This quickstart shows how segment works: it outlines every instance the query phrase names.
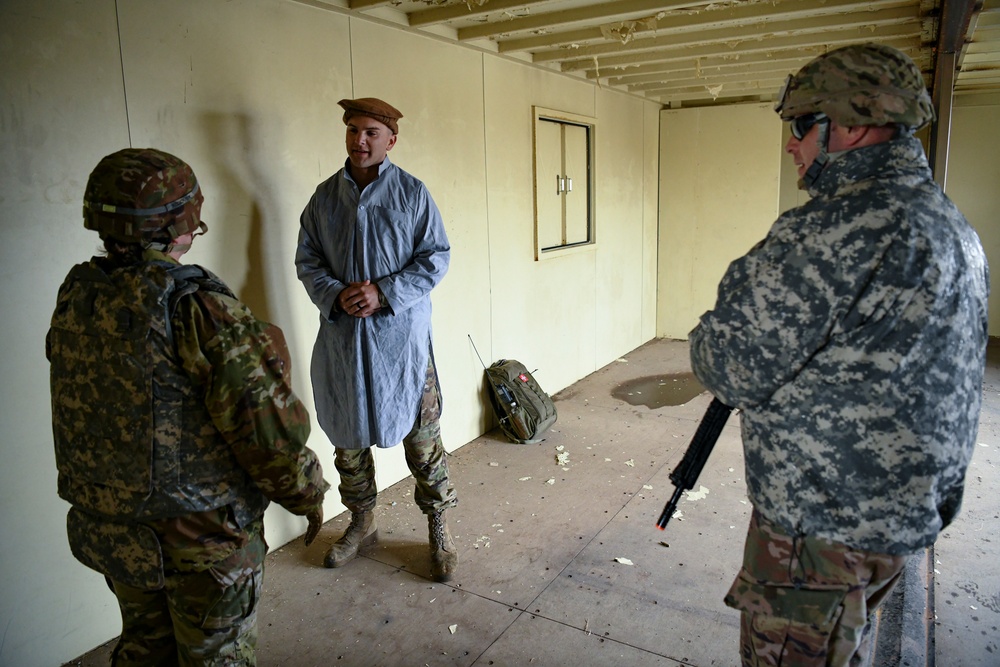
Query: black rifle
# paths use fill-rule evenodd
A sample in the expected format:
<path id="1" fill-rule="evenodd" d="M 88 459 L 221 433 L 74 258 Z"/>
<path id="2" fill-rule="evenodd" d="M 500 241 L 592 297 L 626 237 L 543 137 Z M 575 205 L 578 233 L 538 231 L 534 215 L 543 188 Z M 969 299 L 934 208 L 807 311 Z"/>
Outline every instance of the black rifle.
<path id="1" fill-rule="evenodd" d="M 660 530 L 664 530 L 667 523 L 674 513 L 683 491 L 692 489 L 711 453 L 733 409 L 716 398 L 713 398 L 702 419 L 680 463 L 671 473 L 669 477 L 676 488 L 671 498 L 666 505 L 656 525 Z"/>

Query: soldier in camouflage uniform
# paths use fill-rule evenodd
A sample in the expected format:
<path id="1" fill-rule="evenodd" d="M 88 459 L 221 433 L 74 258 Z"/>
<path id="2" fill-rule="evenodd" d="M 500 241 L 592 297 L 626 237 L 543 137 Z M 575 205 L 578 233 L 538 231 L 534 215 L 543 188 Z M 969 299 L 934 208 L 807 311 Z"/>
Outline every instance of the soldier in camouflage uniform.
<path id="1" fill-rule="evenodd" d="M 107 252 L 73 268 L 60 289 L 45 347 L 51 366 L 52 411 L 59 494 L 72 505 L 67 520 L 70 548 L 79 561 L 105 575 L 122 608 L 123 630 L 112 656 L 112 665 L 255 665 L 256 615 L 266 550 L 262 517 L 270 499 L 308 520 L 307 544 L 315 538 L 322 524 L 322 503 L 327 486 L 315 454 L 305 445 L 310 429 L 308 414 L 290 387 L 290 358 L 280 329 L 255 318 L 219 279 L 202 267 L 178 263 L 196 235 L 207 230 L 199 218 L 203 197 L 192 169 L 177 157 L 151 149 L 124 149 L 102 159 L 89 177 L 84 202 L 84 227 L 98 231 Z"/>
<path id="2" fill-rule="evenodd" d="M 699 378 L 721 401 L 740 408 L 749 496 L 754 507 L 742 568 L 725 602 L 742 613 L 741 650 L 743 665 L 857 665 L 868 655 L 867 631 L 875 610 L 896 583 L 908 556 L 930 545 L 957 514 L 978 425 L 987 336 L 988 267 L 977 234 L 932 179 L 922 147 L 911 131 L 933 119 L 932 105 L 919 69 L 905 54 L 885 46 L 866 44 L 836 49 L 810 62 L 788 81 L 776 109 L 793 130 L 786 147 L 812 200 L 780 216 L 762 242 L 731 264 L 719 286 L 717 302 L 690 334 L 691 365 Z"/>
<path id="3" fill-rule="evenodd" d="M 423 183 L 390 162 L 387 153 L 396 143 L 400 111 L 380 99 L 365 98 L 342 101 L 348 158 L 343 168 L 320 185 L 303 211 L 296 259 L 297 275 L 320 312 L 320 327 L 313 355 L 311 371 L 318 421 L 335 447 L 342 503 L 352 512 L 351 524 L 325 557 L 326 567 L 341 567 L 355 558 L 360 548 L 376 543 L 378 535 L 374 514 L 377 495 L 372 447 L 394 447 L 402 441 L 407 464 L 416 481 L 415 503 L 428 518 L 432 577 L 438 582 L 452 579 L 459 557 L 445 515 L 457 502 L 440 433 L 441 400 L 431 341 L 431 291 L 444 278 L 450 259 L 450 248 L 440 212 Z"/>

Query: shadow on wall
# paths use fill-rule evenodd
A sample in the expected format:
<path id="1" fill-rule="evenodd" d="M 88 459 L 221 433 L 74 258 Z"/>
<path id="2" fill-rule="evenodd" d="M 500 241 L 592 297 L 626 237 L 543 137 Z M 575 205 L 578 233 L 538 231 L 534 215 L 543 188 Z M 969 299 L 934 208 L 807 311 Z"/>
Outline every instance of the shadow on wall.
<path id="1" fill-rule="evenodd" d="M 269 233 L 280 234 L 280 224 L 272 225 L 274 230 L 266 230 L 269 208 L 268 203 L 272 201 L 270 184 L 255 167 L 259 153 L 256 146 L 257 131 L 250 116 L 242 113 L 204 113 L 201 119 L 203 134 L 202 145 L 213 159 L 211 165 L 214 170 L 217 192 L 206 193 L 206 198 L 211 197 L 213 209 L 221 219 L 208 221 L 218 236 L 214 240 L 215 260 L 208 268 L 219 273 L 242 302 L 259 318 L 269 322 L 275 321 L 268 295 L 268 283 L 279 277 L 268 275 L 268 251 L 280 252 L 281 244 L 268 237 Z M 245 253 L 238 252 L 245 247 Z"/>
<path id="2" fill-rule="evenodd" d="M 245 280 L 241 288 L 235 290 L 240 298 L 250 309 L 255 316 L 268 322 L 273 322 L 267 295 L 267 284 L 265 268 L 266 264 L 264 258 L 263 221 L 259 206 L 254 202 L 251 207 L 249 223 L 249 236 L 247 246 L 247 270 Z"/>

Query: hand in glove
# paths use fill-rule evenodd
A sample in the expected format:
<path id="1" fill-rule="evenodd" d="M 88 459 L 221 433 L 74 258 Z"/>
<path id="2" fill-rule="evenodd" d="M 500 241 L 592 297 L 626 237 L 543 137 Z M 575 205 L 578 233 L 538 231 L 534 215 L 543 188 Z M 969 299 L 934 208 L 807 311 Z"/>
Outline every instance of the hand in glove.
<path id="1" fill-rule="evenodd" d="M 320 532 L 323 522 L 323 512 L 322 503 L 310 511 L 306 516 L 308 522 L 308 526 L 304 541 L 305 546 L 309 546 L 313 542 Z"/>

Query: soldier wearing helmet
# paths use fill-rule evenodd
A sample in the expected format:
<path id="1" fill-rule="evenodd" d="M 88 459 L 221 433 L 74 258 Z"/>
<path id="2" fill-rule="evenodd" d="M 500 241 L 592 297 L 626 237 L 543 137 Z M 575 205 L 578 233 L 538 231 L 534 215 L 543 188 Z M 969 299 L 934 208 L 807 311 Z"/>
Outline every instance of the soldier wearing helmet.
<path id="1" fill-rule="evenodd" d="M 59 495 L 72 505 L 67 518 L 68 541 L 75 558 L 106 577 L 121 606 L 123 629 L 111 659 L 114 665 L 187 664 L 255 665 L 256 615 L 266 550 L 262 517 L 270 499 L 308 520 L 307 543 L 314 539 L 322 523 L 322 500 L 328 487 L 314 453 L 305 446 L 310 427 L 308 414 L 290 387 L 290 359 L 280 329 L 254 317 L 218 278 L 200 266 L 179 264 L 195 234 L 207 230 L 200 217 L 203 194 L 191 168 L 175 156 L 153 149 L 124 149 L 103 158 L 90 175 L 84 197 L 84 225 L 99 234 L 107 252 L 73 268 L 61 286 L 45 347 L 50 369 L 53 427 Z"/>
<path id="2" fill-rule="evenodd" d="M 978 425 L 987 336 L 988 266 L 977 234 L 933 180 L 923 149 L 911 131 L 934 118 L 920 70 L 903 52 L 878 44 L 860 44 L 833 50 L 811 61 L 787 81 L 776 110 L 793 127 L 787 147 L 812 200 L 781 215 L 761 242 L 730 265 L 719 286 L 717 301 L 690 334 L 691 365 L 701 382 L 724 403 L 740 408 L 748 490 L 753 509 L 741 570 L 724 601 L 741 612 L 742 665 L 856 665 L 868 655 L 870 621 L 899 578 L 909 557 L 929 546 L 957 514 Z"/>
<path id="3" fill-rule="evenodd" d="M 775 108 L 782 120 L 790 122 L 792 137 L 785 149 L 795 156 L 801 179 L 800 187 L 808 188 L 813 184 L 833 153 L 885 141 L 900 133 L 910 133 L 934 119 L 933 107 L 921 71 L 909 57 L 894 48 L 876 44 L 864 44 L 837 49 L 815 59 L 786 80 Z M 804 142 L 815 126 L 815 141 Z"/>

